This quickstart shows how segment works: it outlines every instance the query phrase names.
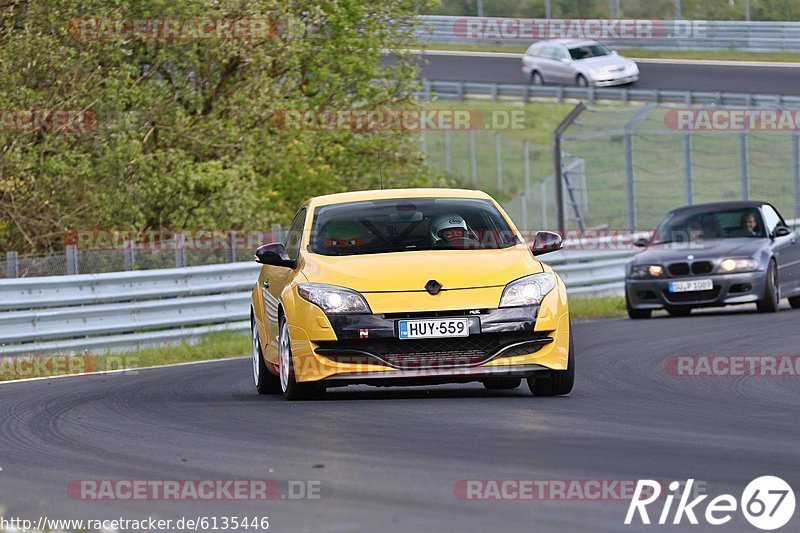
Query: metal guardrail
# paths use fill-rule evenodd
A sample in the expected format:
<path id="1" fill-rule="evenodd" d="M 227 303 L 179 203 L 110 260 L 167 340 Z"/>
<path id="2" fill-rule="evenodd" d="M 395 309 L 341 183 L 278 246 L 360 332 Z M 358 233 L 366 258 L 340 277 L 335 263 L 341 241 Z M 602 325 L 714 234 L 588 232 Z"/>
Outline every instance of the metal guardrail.
<path id="1" fill-rule="evenodd" d="M 249 298 L 259 265 L 248 262 L 174 269 L 0 280 L 0 355 L 115 351 L 195 339 L 210 332 L 224 330 L 246 331 L 249 327 Z M 566 251 L 550 254 L 547 259 L 565 279 L 572 295 L 618 294 L 625 263 L 634 252 L 626 250 L 607 252 Z"/>
<path id="2" fill-rule="evenodd" d="M 421 41 L 464 44 L 491 43 L 529 44 L 537 40 L 561 37 L 570 37 L 595 39 L 614 47 L 634 46 L 638 48 L 661 49 L 706 49 L 710 50 L 729 49 L 759 51 L 797 50 L 800 46 L 800 22 L 659 20 L 589 20 L 488 18 L 449 16 L 420 16 L 417 30 L 417 39 Z"/>
<path id="3" fill-rule="evenodd" d="M 520 100 L 527 102 L 534 98 L 552 98 L 561 103 L 568 99 L 585 100 L 592 104 L 597 101 L 667 103 L 691 105 L 706 105 L 749 107 L 800 108 L 800 96 L 745 93 L 688 91 L 655 89 L 575 87 L 569 86 L 538 86 L 534 85 L 475 82 L 461 82 L 430 80 L 424 80 L 420 98 L 429 99 L 433 92 L 440 99 L 462 100 L 467 99 Z"/>
<path id="4" fill-rule="evenodd" d="M 249 327 L 249 309 L 250 293 L 260 265 L 252 262 L 160 270 L 0 280 L 0 355 L 118 351 L 181 341 L 191 341 L 211 332 L 224 330 L 247 331 Z M 563 279 L 571 296 L 587 297 L 623 294 L 626 265 L 638 251 L 621 241 L 606 238 L 602 239 L 567 241 L 565 250 L 541 256 Z M 797 226 L 800 220 L 792 220 L 790 224 Z"/>

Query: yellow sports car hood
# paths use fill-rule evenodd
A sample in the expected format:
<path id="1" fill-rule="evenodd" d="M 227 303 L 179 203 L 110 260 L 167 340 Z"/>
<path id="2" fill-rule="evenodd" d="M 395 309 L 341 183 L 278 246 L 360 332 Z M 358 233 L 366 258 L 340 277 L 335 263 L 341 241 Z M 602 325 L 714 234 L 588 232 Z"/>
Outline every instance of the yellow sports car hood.
<path id="1" fill-rule="evenodd" d="M 328 256 L 308 253 L 304 254 L 305 264 L 303 271 L 309 282 L 330 284 L 349 288 L 362 293 L 424 291 L 428 280 L 437 280 L 445 290 L 503 286 L 514 280 L 530 274 L 544 272 L 541 263 L 535 259 L 524 244 L 503 249 L 481 250 L 431 250 L 345 256 Z"/>

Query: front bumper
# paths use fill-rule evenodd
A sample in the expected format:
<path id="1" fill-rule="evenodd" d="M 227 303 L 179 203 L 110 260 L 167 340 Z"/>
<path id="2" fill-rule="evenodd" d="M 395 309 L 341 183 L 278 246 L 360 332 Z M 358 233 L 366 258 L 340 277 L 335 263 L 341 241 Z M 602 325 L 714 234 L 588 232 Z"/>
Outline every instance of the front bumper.
<path id="1" fill-rule="evenodd" d="M 415 313 L 396 313 L 380 315 L 344 315 L 327 317 L 335 335 L 325 340 L 312 340 L 302 328 L 290 326 L 295 376 L 298 382 L 318 381 L 327 386 L 333 386 L 366 383 L 375 385 L 420 384 L 478 381 L 491 377 L 530 377 L 543 372 L 566 369 L 569 346 L 569 319 L 566 310 L 559 316 L 544 316 L 540 321 L 541 307 L 532 306 L 500 309 L 481 309 L 479 314 L 472 314 L 468 311 Z M 468 318 L 470 327 L 470 336 L 459 338 L 400 340 L 397 334 L 399 321 L 448 317 Z"/>
<path id="2" fill-rule="evenodd" d="M 636 82 L 639 78 L 639 74 L 629 75 L 621 77 L 609 78 L 604 77 L 598 78 L 593 78 L 591 84 L 596 87 L 606 87 L 627 84 Z"/>
<path id="3" fill-rule="evenodd" d="M 668 308 L 709 307 L 714 307 L 755 302 L 764 296 L 767 280 L 765 271 L 756 271 L 754 272 L 674 278 L 652 279 L 626 279 L 626 294 L 628 302 L 631 308 L 640 310 Z M 698 279 L 711 279 L 713 283 L 713 289 L 709 291 L 674 293 L 669 292 L 669 283 L 677 281 L 689 281 Z"/>

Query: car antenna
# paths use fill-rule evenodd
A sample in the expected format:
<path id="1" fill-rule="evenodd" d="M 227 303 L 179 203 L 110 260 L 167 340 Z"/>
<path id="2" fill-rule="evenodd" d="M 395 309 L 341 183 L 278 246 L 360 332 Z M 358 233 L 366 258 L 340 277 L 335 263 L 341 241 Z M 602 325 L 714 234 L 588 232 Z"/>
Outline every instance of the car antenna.
<path id="1" fill-rule="evenodd" d="M 380 190 L 383 190 L 383 184 L 382 163 L 382 159 L 380 151 L 378 154 L 379 171 L 380 181 Z"/>

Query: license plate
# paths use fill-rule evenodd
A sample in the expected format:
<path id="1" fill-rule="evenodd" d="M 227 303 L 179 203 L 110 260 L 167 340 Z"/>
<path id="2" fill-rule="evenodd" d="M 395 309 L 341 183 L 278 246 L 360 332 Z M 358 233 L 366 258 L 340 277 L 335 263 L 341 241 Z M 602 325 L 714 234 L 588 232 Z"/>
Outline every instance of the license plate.
<path id="1" fill-rule="evenodd" d="M 713 281 L 709 279 L 705 279 L 701 280 L 697 280 L 674 282 L 669 283 L 669 291 L 673 293 L 688 292 L 707 291 L 713 289 Z"/>
<path id="2" fill-rule="evenodd" d="M 436 338 L 459 337 L 465 337 L 469 336 L 469 319 L 465 318 L 455 318 L 451 319 L 437 319 L 421 320 L 399 321 L 399 339 L 405 339 Z"/>

